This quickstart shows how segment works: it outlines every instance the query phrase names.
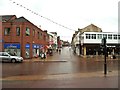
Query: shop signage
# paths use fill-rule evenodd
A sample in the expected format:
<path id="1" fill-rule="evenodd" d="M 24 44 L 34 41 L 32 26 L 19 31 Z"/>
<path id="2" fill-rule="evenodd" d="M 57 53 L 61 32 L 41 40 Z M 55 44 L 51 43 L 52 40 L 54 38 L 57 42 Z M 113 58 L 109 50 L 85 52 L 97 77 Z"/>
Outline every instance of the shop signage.
<path id="1" fill-rule="evenodd" d="M 37 48 L 39 49 L 40 47 L 41 46 L 37 44 L 33 44 L 33 47 L 34 49 Z"/>
<path id="2" fill-rule="evenodd" d="M 26 43 L 25 48 L 29 49 L 30 48 L 30 44 L 27 44 Z"/>
<path id="3" fill-rule="evenodd" d="M 20 44 L 4 44 L 4 48 L 15 48 L 20 49 Z"/>

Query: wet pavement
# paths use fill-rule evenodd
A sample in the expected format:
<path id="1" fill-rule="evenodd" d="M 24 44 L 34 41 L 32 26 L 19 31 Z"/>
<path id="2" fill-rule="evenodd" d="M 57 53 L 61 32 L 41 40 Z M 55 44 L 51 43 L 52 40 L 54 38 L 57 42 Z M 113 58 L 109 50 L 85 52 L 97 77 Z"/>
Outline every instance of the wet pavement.
<path id="1" fill-rule="evenodd" d="M 103 56 L 93 57 L 86 57 L 86 58 L 75 55 L 74 55 L 72 51 L 70 51 L 68 47 L 64 47 L 66 48 L 63 48 L 61 53 L 54 53 L 54 55 L 52 56 L 47 57 L 47 59 L 42 59 L 38 58 L 26 60 L 25 59 L 23 63 L 6 63 L 0 64 L 1 66 L 2 64 L 2 76 L 1 80 L 3 81 L 3 87 L 29 87 L 36 87 L 40 88 L 45 87 L 51 87 L 52 89 L 55 84 L 56 86 L 54 87 L 85 87 L 84 83 L 86 83 L 87 84 L 86 87 L 97 87 L 94 85 L 105 87 L 118 87 L 118 59 L 115 59 L 107 58 L 107 75 L 105 78 L 104 74 L 103 69 L 104 71 L 104 58 Z M 90 81 L 94 83 L 96 84 L 88 84 Z M 25 84 L 24 86 L 21 82 L 24 82 Z M 49 86 L 49 85 L 51 81 L 51 85 Z M 107 84 L 107 86 L 104 85 Z M 96 83 L 97 81 L 97 85 Z"/>

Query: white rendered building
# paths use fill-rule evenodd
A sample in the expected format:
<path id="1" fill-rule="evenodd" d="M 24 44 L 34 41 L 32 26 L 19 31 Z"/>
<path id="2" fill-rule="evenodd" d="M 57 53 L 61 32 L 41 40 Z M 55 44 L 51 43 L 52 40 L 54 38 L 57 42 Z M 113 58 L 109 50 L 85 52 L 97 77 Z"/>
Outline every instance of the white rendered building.
<path id="1" fill-rule="evenodd" d="M 82 29 L 77 29 L 79 30 L 74 33 L 76 34 L 73 34 L 72 40 L 72 44 L 74 52 L 78 55 L 85 55 L 83 56 L 90 55 L 99 55 L 103 54 L 103 48 L 101 47 L 102 41 L 103 38 L 106 37 L 107 49 L 107 53 L 111 55 L 112 54 L 120 54 L 120 34 L 119 34 L 116 32 L 102 32 L 101 28 L 98 27 L 92 24 L 90 25 L 89 25 L 86 27 Z"/>
<path id="2" fill-rule="evenodd" d="M 120 46 L 119 48 L 120 42 L 119 44 L 120 38 L 120 34 L 113 32 L 83 32 L 85 33 L 81 34 L 80 44 L 81 48 L 80 49 L 83 55 L 97 55 L 102 53 L 101 44 L 102 44 L 102 40 L 105 36 L 106 40 L 107 50 L 108 54 L 119 54 L 120 52 Z"/>

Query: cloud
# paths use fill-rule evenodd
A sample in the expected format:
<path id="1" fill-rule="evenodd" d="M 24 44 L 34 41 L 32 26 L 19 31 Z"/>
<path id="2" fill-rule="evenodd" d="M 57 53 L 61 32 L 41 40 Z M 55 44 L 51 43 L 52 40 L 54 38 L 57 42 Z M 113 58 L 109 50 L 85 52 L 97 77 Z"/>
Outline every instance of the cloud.
<path id="1" fill-rule="evenodd" d="M 118 30 L 117 28 L 119 27 L 117 26 L 118 20 L 118 0 L 29 0 L 1 0 L 0 9 L 2 15 L 5 14 L 5 15 L 10 14 L 14 15 L 13 14 L 17 15 L 17 17 L 23 16 L 38 26 L 41 25 L 41 26 L 45 31 L 46 29 L 49 31 L 57 31 L 59 35 L 64 36 L 73 36 L 71 35 L 75 32 L 59 26 L 39 16 L 35 15 L 32 13 L 12 3 L 11 1 L 14 1 L 38 13 L 39 14 L 52 20 L 69 28 L 76 30 L 79 28 L 83 28 L 92 23 L 96 25 L 98 25 L 98 27 L 102 28 L 102 30 L 106 32 L 109 31 L 113 32 Z M 68 38 L 69 40 L 73 37 L 70 38 L 66 37 L 63 39 L 67 40 Z"/>

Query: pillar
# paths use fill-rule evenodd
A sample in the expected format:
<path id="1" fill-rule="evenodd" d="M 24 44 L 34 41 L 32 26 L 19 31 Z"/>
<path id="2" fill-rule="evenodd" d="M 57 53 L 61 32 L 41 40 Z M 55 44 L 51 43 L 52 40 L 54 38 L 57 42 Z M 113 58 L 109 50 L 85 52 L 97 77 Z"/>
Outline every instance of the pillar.
<path id="1" fill-rule="evenodd" d="M 86 47 L 84 45 L 84 56 L 86 56 Z"/>
<path id="2" fill-rule="evenodd" d="M 96 51 L 96 55 L 98 55 L 98 51 Z"/>

